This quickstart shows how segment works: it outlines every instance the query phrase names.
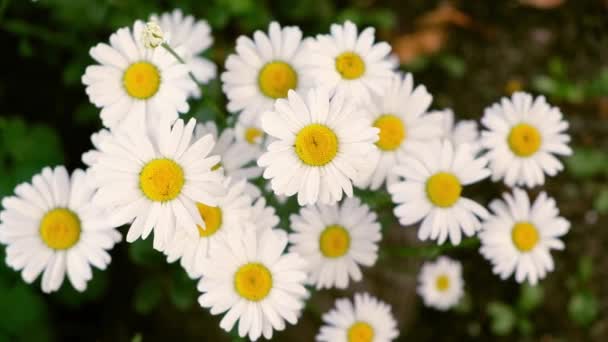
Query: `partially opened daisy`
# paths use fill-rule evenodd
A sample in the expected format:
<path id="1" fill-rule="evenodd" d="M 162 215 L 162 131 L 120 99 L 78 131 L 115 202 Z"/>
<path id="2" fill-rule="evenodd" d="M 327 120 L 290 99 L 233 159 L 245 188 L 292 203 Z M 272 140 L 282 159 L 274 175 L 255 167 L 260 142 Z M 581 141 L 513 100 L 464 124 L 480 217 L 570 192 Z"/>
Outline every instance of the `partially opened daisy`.
<path id="1" fill-rule="evenodd" d="M 324 323 L 316 337 L 316 341 L 323 342 L 389 342 L 398 337 L 399 333 L 397 329 L 397 324 L 391 312 L 391 307 L 366 293 L 357 293 L 354 297 L 354 303 L 345 298 L 336 300 L 335 307 L 327 313 L 322 316 Z"/>
<path id="2" fill-rule="evenodd" d="M 281 28 L 277 21 L 269 24 L 268 34 L 261 31 L 256 31 L 253 36 L 253 40 L 245 36 L 241 36 L 237 39 L 236 54 L 229 55 L 226 61 L 226 70 L 221 76 L 224 91 L 229 101 L 227 107 L 230 112 L 242 112 L 247 115 L 259 116 L 263 111 L 271 109 L 275 100 L 286 97 L 289 90 L 303 90 L 309 86 L 306 78 L 302 74 L 301 68 L 306 56 L 303 49 L 301 30 L 295 26 L 288 26 Z"/>
<path id="3" fill-rule="evenodd" d="M 181 63 L 164 48 L 148 49 L 143 46 L 141 39 L 144 23 L 137 20 L 132 29 L 127 27 L 120 29 L 110 36 L 110 45 L 101 42 L 90 50 L 90 55 L 100 64 L 88 66 L 81 80 L 87 86 L 86 91 L 91 102 L 102 110 L 100 114 L 104 126 L 113 129 L 120 127 L 127 129 L 143 125 L 145 121 L 153 127 L 162 119 L 172 121 L 178 117 L 178 113 L 183 113 L 189 110 L 187 99 L 188 94 L 196 90 L 196 84 L 189 78 L 187 66 Z"/>
<path id="4" fill-rule="evenodd" d="M 423 265 L 418 277 L 418 285 L 417 292 L 422 298 L 425 306 L 434 308 L 443 311 L 447 310 L 458 304 L 464 293 L 464 281 L 462 277 L 462 267 L 460 262 L 451 259 L 447 257 L 440 257 L 434 262 L 425 262 Z"/>
<path id="5" fill-rule="evenodd" d="M 258 113 L 245 113 L 238 116 L 234 129 L 235 135 L 237 141 L 246 143 L 254 147 L 259 148 L 267 144 L 266 140 L 267 140 L 266 134 L 262 128 L 261 119 L 261 115 Z"/>
<path id="6" fill-rule="evenodd" d="M 225 238 L 228 231 L 241 232 L 248 229 L 254 230 L 252 218 L 252 207 L 250 197 L 245 194 L 245 180 L 235 182 L 227 177 L 223 183 L 227 193 L 220 198 L 216 206 L 211 206 L 201 203 L 195 203 L 199 213 L 206 226 L 197 226 L 198 236 L 193 236 L 183 230 L 178 230 L 170 240 L 164 252 L 167 256 L 169 262 L 174 262 L 179 259 L 182 266 L 193 279 L 201 275 L 201 261 L 209 256 L 210 246 Z"/>
<path id="7" fill-rule="evenodd" d="M 441 244 L 449 237 L 452 244 L 457 245 L 461 242 L 463 231 L 466 236 L 471 236 L 480 228 L 481 224 L 478 218 L 485 218 L 489 215 L 486 209 L 472 200 L 462 196 L 463 187 L 477 182 L 489 176 L 490 172 L 486 167 L 488 161 L 482 157 L 475 158 L 469 145 L 463 144 L 454 148 L 451 142 L 445 140 L 441 141 L 437 140 L 419 149 L 416 154 L 407 157 L 394 168 L 394 172 L 405 180 L 389 185 L 388 189 L 391 194 L 393 202 L 398 206 L 393 210 L 402 225 L 410 225 L 422 220 L 418 233 L 418 239 L 423 240 L 432 239 Z"/>
<path id="8" fill-rule="evenodd" d="M 15 270 L 21 270 L 21 274 L 25 282 L 31 283 L 42 273 L 42 290 L 47 293 L 59 290 L 66 276 L 74 288 L 81 292 L 86 289 L 88 281 L 92 279 L 92 266 L 104 270 L 110 262 L 111 258 L 108 252 L 121 238 L 120 234 L 106 218 L 107 211 L 90 202 L 95 190 L 87 184 L 83 170 L 75 170 L 71 177 L 62 165 L 53 169 L 46 167 L 41 173 L 34 176 L 31 183 L 22 183 L 15 188 L 15 196 L 5 197 L 2 201 L 3 209 L 0 213 L 0 242 L 6 245 L 6 263 Z"/>
<path id="9" fill-rule="evenodd" d="M 356 106 L 342 95 L 338 94 L 330 99 L 327 91 L 315 87 L 308 92 L 305 100 L 296 92 L 290 91 L 287 99 L 276 100 L 274 111 L 266 112 L 262 118 L 262 124 L 265 132 L 278 140 L 271 143 L 265 153 L 259 158 L 258 165 L 265 167 L 264 178 L 271 179 L 271 187 L 276 194 L 290 196 L 297 193 L 299 205 L 322 203 L 334 203 L 340 200 L 344 191 L 349 198 L 353 195 L 352 181 L 359 179 L 367 161 L 363 157 L 375 148 L 374 143 L 378 138 L 378 129 L 370 126 Z"/>
<path id="10" fill-rule="evenodd" d="M 200 55 L 214 43 L 210 27 L 206 20 L 198 20 L 189 14 L 185 16 L 180 9 L 175 9 L 171 12 L 162 13 L 160 16 L 154 14 L 150 16 L 150 20 L 159 24 L 163 32 L 168 37 L 168 43 L 173 49 L 181 51 L 180 57 L 181 57 L 198 82 L 204 84 L 216 76 L 217 69 L 216 65 Z M 193 94 L 197 97 L 200 96 L 200 91 L 197 86 Z"/>
<path id="11" fill-rule="evenodd" d="M 440 114 L 428 114 L 427 111 L 432 101 L 432 97 L 423 85 L 414 87 L 412 74 L 396 74 L 392 77 L 389 87 L 380 95 L 372 97 L 372 101 L 367 104 L 364 111 L 371 125 L 379 129 L 379 139 L 376 143 L 378 150 L 369 156 L 370 162 L 369 176 L 365 177 L 364 181 L 357 185 L 363 188 L 368 187 L 374 190 L 379 189 L 390 174 L 390 170 L 406 156 L 418 149 L 419 145 L 439 138 L 442 133 L 440 125 L 441 119 Z"/>
<path id="12" fill-rule="evenodd" d="M 443 109 L 445 110 L 431 112 L 433 113 L 437 113 L 441 115 L 443 128 L 442 138 L 449 140 L 455 146 L 465 143 L 469 144 L 475 154 L 481 149 L 479 142 L 479 134 L 477 122 L 473 120 L 461 120 L 456 123 L 454 112 L 450 109 Z"/>
<path id="13" fill-rule="evenodd" d="M 234 130 L 228 127 L 219 134 L 217 126 L 213 121 L 197 124 L 195 131 L 195 140 L 205 135 L 210 134 L 216 142 L 211 153 L 213 155 L 219 155 L 222 161 L 214 167 L 221 168 L 226 176 L 231 178 L 236 181 L 244 179 L 251 180 L 260 177 L 263 170 L 257 166 L 256 161 L 261 153 L 261 149 L 256 145 L 251 145 L 236 139 Z M 248 194 L 253 197 L 258 197 L 261 191 L 254 185 L 250 183 L 246 183 L 246 189 Z"/>
<path id="14" fill-rule="evenodd" d="M 356 25 L 350 21 L 346 21 L 343 25 L 333 24 L 330 28 L 330 34 L 324 35 L 317 35 L 316 39 L 308 41 L 307 48 L 307 64 L 304 73 L 314 79 L 316 86 L 324 87 L 331 92 L 343 93 L 350 96 L 354 100 L 369 100 L 371 94 L 380 95 L 388 85 L 393 74 L 394 63 L 389 56 L 391 49 L 390 45 L 385 42 L 374 43 L 375 37 L 375 28 L 369 27 L 358 34 Z"/>
<path id="15" fill-rule="evenodd" d="M 357 198 L 346 198 L 340 205 L 319 205 L 301 208 L 299 214 L 290 216 L 290 227 L 293 232 L 289 237 L 291 244 L 290 250 L 297 253 L 308 261 L 309 282 L 315 285 L 317 289 L 337 287 L 343 289 L 347 287 L 350 280 L 359 281 L 362 277 L 360 266 L 372 266 L 377 260 L 378 243 L 381 239 L 380 228 L 376 214 Z"/>
<path id="16" fill-rule="evenodd" d="M 568 232 L 571 224 L 560 215 L 554 199 L 547 196 L 545 192 L 540 193 L 532 205 L 528 196 L 525 191 L 515 188 L 512 194 L 506 193 L 502 195 L 504 200 L 496 199 L 489 205 L 493 215 L 486 219 L 479 235 L 481 242 L 480 253 L 492 263 L 494 273 L 505 279 L 514 274 L 517 282 L 521 283 L 526 281 L 534 285 L 548 273 L 554 270 L 554 263 L 550 253 L 552 249 L 562 250 L 566 247 L 560 238 Z"/>
<path id="17" fill-rule="evenodd" d="M 267 339 L 271 339 L 274 330 L 280 331 L 285 329 L 287 323 L 295 325 L 304 306 L 303 299 L 308 295 L 303 283 L 306 277 L 304 260 L 295 253 L 283 254 L 287 244 L 286 234 L 271 230 L 266 230 L 261 235 L 252 230 L 241 234 L 229 234 L 222 245 L 213 246 L 209 259 L 203 259 L 201 268 L 203 276 L 198 285 L 198 289 L 203 293 L 199 298 L 200 306 L 210 309 L 211 314 L 216 315 L 226 313 L 220 323 L 222 329 L 230 331 L 238 320 L 238 332 L 241 337 L 248 336 L 250 340 L 256 340 L 262 335 Z"/>
<path id="18" fill-rule="evenodd" d="M 486 149 L 492 172 L 492 181 L 503 179 L 505 184 L 509 186 L 523 186 L 532 187 L 544 184 L 545 175 L 554 176 L 564 168 L 556 155 L 571 155 L 573 150 L 567 145 L 571 138 L 566 133 L 568 122 L 564 121 L 559 108 L 549 106 L 542 95 L 536 98 L 526 93 L 517 92 L 512 95 L 511 99 L 506 98 L 486 109 L 481 122 L 487 130 L 482 132 L 481 144 Z"/>
<path id="19" fill-rule="evenodd" d="M 138 238 L 145 238 L 154 230 L 154 248 L 162 250 L 174 232 L 176 227 L 180 228 L 194 236 L 198 234 L 197 226 L 206 227 L 196 206 L 197 202 L 212 206 L 216 205 L 225 192 L 221 174 L 212 170 L 213 166 L 220 162 L 219 156 L 208 156 L 215 143 L 210 134 L 192 142 L 196 121 L 192 118 L 186 126 L 181 118 L 172 126 L 168 124 L 159 126 L 157 135 L 149 137 L 141 129 L 128 135 L 117 131 L 110 137 L 102 141 L 97 161 L 90 169 L 92 183 L 99 189 L 94 197 L 95 201 L 104 207 L 111 208 L 114 220 L 120 224 L 131 223 L 126 241 L 132 242 Z"/>

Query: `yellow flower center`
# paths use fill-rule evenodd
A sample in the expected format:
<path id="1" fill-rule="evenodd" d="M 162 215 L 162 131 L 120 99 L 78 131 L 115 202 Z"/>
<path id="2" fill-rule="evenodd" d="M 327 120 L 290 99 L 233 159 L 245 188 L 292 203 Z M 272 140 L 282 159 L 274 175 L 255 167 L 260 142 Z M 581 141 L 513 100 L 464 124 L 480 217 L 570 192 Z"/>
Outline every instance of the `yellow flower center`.
<path id="1" fill-rule="evenodd" d="M 365 322 L 360 321 L 356 322 L 349 328 L 347 333 L 348 337 L 348 342 L 372 342 L 374 338 L 374 330 L 371 325 Z"/>
<path id="2" fill-rule="evenodd" d="M 199 213 L 205 223 L 205 230 L 199 225 L 197 225 L 200 237 L 204 237 L 205 238 L 213 235 L 221 228 L 222 224 L 222 210 L 218 207 L 213 207 L 200 203 L 196 203 Z"/>
<path id="3" fill-rule="evenodd" d="M 170 159 L 156 159 L 147 163 L 143 168 L 139 176 L 140 183 L 140 187 L 145 196 L 152 201 L 163 202 L 169 201 L 175 199 L 180 193 L 185 182 L 185 178 L 182 168 L 174 161 Z"/>
<path id="4" fill-rule="evenodd" d="M 70 248 L 79 241 L 81 230 L 81 223 L 79 218 L 72 210 L 65 208 L 56 208 L 47 212 L 41 220 L 39 231 L 43 242 L 50 248 L 58 250 L 65 250 Z"/>
<path id="5" fill-rule="evenodd" d="M 263 94 L 266 96 L 274 99 L 287 97 L 288 91 L 297 87 L 298 77 L 294 69 L 287 63 L 280 61 L 274 61 L 266 64 L 259 73 L 258 79 L 259 87 Z"/>
<path id="6" fill-rule="evenodd" d="M 542 138 L 538 129 L 531 125 L 524 123 L 520 123 L 512 128 L 508 137 L 508 144 L 513 153 L 521 157 L 528 157 L 537 152 L 541 145 Z"/>
<path id="7" fill-rule="evenodd" d="M 250 127 L 245 130 L 245 140 L 250 144 L 257 144 L 258 142 L 258 138 L 262 137 L 264 133 L 259 129 L 254 127 Z"/>
<path id="8" fill-rule="evenodd" d="M 234 279 L 236 292 L 242 297 L 250 301 L 256 302 L 265 298 L 269 293 L 272 287 L 273 283 L 272 275 L 266 266 L 260 263 L 249 263 L 240 267 L 237 271 Z"/>
<path id="9" fill-rule="evenodd" d="M 436 282 L 436 287 L 438 291 L 443 292 L 449 289 L 450 285 L 450 280 L 448 276 L 446 275 L 441 275 L 437 277 Z"/>
<path id="10" fill-rule="evenodd" d="M 319 243 L 321 252 L 325 257 L 332 258 L 336 258 L 340 257 L 344 255 L 348 252 L 350 245 L 350 235 L 348 231 L 343 227 L 339 225 L 330 225 L 323 230 L 320 236 Z"/>
<path id="11" fill-rule="evenodd" d="M 379 136 L 379 140 L 375 143 L 381 150 L 390 151 L 397 149 L 406 137 L 406 130 L 403 121 L 397 116 L 390 114 L 385 114 L 378 117 L 372 125 L 380 129 Z"/>
<path id="12" fill-rule="evenodd" d="M 512 240 L 517 249 L 522 252 L 527 252 L 533 249 L 537 244 L 539 240 L 539 236 L 538 231 L 534 225 L 528 222 L 517 222 L 513 227 L 511 234 Z"/>
<path id="13" fill-rule="evenodd" d="M 357 54 L 353 52 L 345 52 L 336 57 L 335 63 L 335 67 L 338 72 L 342 77 L 344 79 L 352 80 L 360 77 L 364 74 L 365 70 L 365 64 L 361 57 Z"/>
<path id="14" fill-rule="evenodd" d="M 439 172 L 430 177 L 427 181 L 426 188 L 427 195 L 430 201 L 436 206 L 444 208 L 450 207 L 456 203 L 460 197 L 462 189 L 461 185 L 457 177 L 451 173 L 443 172 Z"/>
<path id="15" fill-rule="evenodd" d="M 131 97 L 142 100 L 147 99 L 155 95 L 159 88 L 161 79 L 158 68 L 154 65 L 148 62 L 136 62 L 129 66 L 124 73 L 123 78 L 123 84 L 126 91 Z"/>
<path id="16" fill-rule="evenodd" d="M 339 142 L 335 133 L 327 126 L 320 124 L 310 124 L 300 130 L 296 136 L 295 143 L 295 150 L 302 162 L 310 166 L 322 166 L 327 164 L 332 161 L 337 154 Z"/>
<path id="17" fill-rule="evenodd" d="M 211 168 L 212 171 L 216 171 L 220 169 L 222 167 L 222 163 L 220 162 L 216 164 Z"/>

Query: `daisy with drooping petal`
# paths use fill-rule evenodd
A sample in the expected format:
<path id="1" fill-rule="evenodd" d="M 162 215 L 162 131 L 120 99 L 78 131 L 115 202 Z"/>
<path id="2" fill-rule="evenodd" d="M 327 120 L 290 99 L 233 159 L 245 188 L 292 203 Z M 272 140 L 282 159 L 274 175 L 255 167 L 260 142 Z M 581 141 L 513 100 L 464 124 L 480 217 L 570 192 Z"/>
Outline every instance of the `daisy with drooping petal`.
<path id="1" fill-rule="evenodd" d="M 274 111 L 266 112 L 261 119 L 265 133 L 277 139 L 268 146 L 267 151 L 258 159 L 258 165 L 265 167 L 264 178 L 271 179 L 272 190 L 277 194 L 290 196 L 297 193 L 299 205 L 320 203 L 329 204 L 339 201 L 344 191 L 349 198 L 353 195 L 352 182 L 358 180 L 367 161 L 363 158 L 375 147 L 373 143 L 378 139 L 378 129 L 370 126 L 354 104 L 339 93 L 330 99 L 326 91 L 315 87 L 308 92 L 305 100 L 294 91 L 290 91 L 287 99 L 276 100 Z"/>
<path id="2" fill-rule="evenodd" d="M 229 111 L 236 112 L 257 117 L 264 111 L 272 109 L 273 104 L 276 99 L 287 97 L 288 90 L 296 90 L 301 91 L 309 86 L 306 78 L 302 74 L 301 68 L 306 56 L 303 52 L 302 33 L 297 26 L 288 26 L 281 28 L 277 21 L 269 24 L 268 35 L 261 31 L 256 31 L 253 36 L 253 40 L 245 36 L 241 36 L 237 39 L 236 54 L 229 55 L 226 61 L 226 70 L 221 76 L 224 92 L 229 100 L 227 107 Z"/>
<path id="3" fill-rule="evenodd" d="M 221 136 L 218 132 L 218 128 L 214 122 L 209 121 L 204 123 L 197 124 L 194 135 L 196 139 L 208 134 L 212 136 L 216 143 L 211 153 L 213 155 L 219 155 L 222 161 L 214 167 L 223 170 L 225 176 L 229 177 L 236 181 L 244 179 L 249 180 L 260 177 L 262 173 L 262 169 L 256 165 L 256 160 L 262 152 L 258 146 L 237 141 L 235 137 L 235 133 L 232 128 L 228 128 L 221 132 Z M 250 183 L 246 183 L 246 192 L 254 198 L 260 196 L 261 192 L 256 186 Z"/>
<path id="4" fill-rule="evenodd" d="M 428 114 L 427 111 L 433 98 L 422 84 L 414 88 L 413 76 L 409 73 L 405 75 L 395 74 L 392 78 L 389 86 L 381 96 L 372 96 L 372 101 L 366 105 L 365 114 L 372 125 L 380 130 L 379 139 L 376 143 L 378 149 L 369 156 L 370 160 L 369 176 L 365 177 L 363 182 L 356 185 L 363 188 L 369 187 L 373 190 L 378 190 L 390 174 L 390 170 L 406 156 L 417 149 L 421 143 L 425 143 L 439 138 L 442 133 L 440 125 L 441 118 L 439 114 Z M 388 183 L 395 182 L 391 179 Z"/>
<path id="5" fill-rule="evenodd" d="M 389 342 L 395 339 L 399 334 L 397 328 L 397 324 L 392 314 L 390 305 L 380 301 L 366 293 L 361 294 L 357 293 L 354 297 L 354 305 L 350 300 L 345 298 L 336 300 L 335 308 L 324 314 L 322 318 L 325 324 L 316 337 L 316 341 L 323 342 Z"/>
<path id="6" fill-rule="evenodd" d="M 439 244 L 444 243 L 449 236 L 452 245 L 459 245 L 463 231 L 466 236 L 471 236 L 480 228 L 481 224 L 478 218 L 485 218 L 489 215 L 486 209 L 472 200 L 461 196 L 463 187 L 477 182 L 489 176 L 490 172 L 486 167 L 488 161 L 482 157 L 475 158 L 469 145 L 463 144 L 454 148 L 451 142 L 445 140 L 441 141 L 437 140 L 419 149 L 416 154 L 404 158 L 403 162 L 397 165 L 393 170 L 397 175 L 403 177 L 403 181 L 390 185 L 388 189 L 392 196 L 393 201 L 398 206 L 393 210 L 402 225 L 410 225 L 422 220 L 417 236 L 421 240 L 437 240 Z"/>
<path id="7" fill-rule="evenodd" d="M 516 281 L 520 283 L 527 281 L 533 285 L 554 269 L 554 263 L 549 251 L 553 249 L 562 250 L 566 247 L 560 238 L 568 232 L 570 224 L 567 220 L 559 216 L 559 211 L 553 198 L 548 197 L 545 192 L 540 193 L 532 205 L 525 191 L 515 188 L 512 195 L 508 193 L 503 194 L 504 201 L 499 199 L 493 201 L 489 206 L 493 213 L 483 224 L 479 237 L 481 241 L 480 253 L 492 263 L 494 273 L 505 279 L 514 274 Z"/>
<path id="8" fill-rule="evenodd" d="M 425 306 L 434 308 L 443 311 L 447 310 L 458 304 L 464 294 L 464 281 L 462 277 L 462 268 L 461 263 L 446 257 L 440 257 L 434 262 L 425 262 L 423 265 L 418 277 L 418 285 L 417 292 L 422 298 Z"/>
<path id="9" fill-rule="evenodd" d="M 390 82 L 393 72 L 394 64 L 389 55 L 391 48 L 389 44 L 385 42 L 374 43 L 375 37 L 375 28 L 369 27 L 358 34 L 356 25 L 350 21 L 346 21 L 343 25 L 333 24 L 330 28 L 330 34 L 324 35 L 319 35 L 314 39 L 307 42 L 307 65 L 303 72 L 315 81 L 315 86 L 323 87 L 332 92 L 342 93 L 356 100 L 368 101 L 371 94 L 381 95 Z"/>
<path id="10" fill-rule="evenodd" d="M 455 146 L 465 143 L 469 145 L 475 154 L 480 151 L 481 147 L 479 143 L 479 133 L 476 120 L 461 120 L 456 123 L 454 112 L 450 109 L 443 109 L 445 110 L 430 112 L 440 114 L 442 118 L 443 129 L 442 138 L 449 140 Z"/>
<path id="11" fill-rule="evenodd" d="M 204 84 L 208 82 L 216 76 L 217 68 L 215 64 L 207 59 L 199 56 L 213 44 L 213 40 L 210 27 L 206 20 L 198 20 L 190 15 L 185 16 L 180 9 L 174 9 L 173 11 L 164 13 L 159 16 L 154 14 L 150 16 L 150 20 L 159 24 L 168 39 L 168 44 L 174 49 L 182 51 L 181 57 L 195 78 L 199 83 Z M 200 90 L 197 86 L 192 94 L 196 97 L 200 97 Z"/>
<path id="12" fill-rule="evenodd" d="M 192 142 L 193 133 L 196 122 L 193 118 L 185 126 L 183 120 L 179 119 L 172 126 L 168 124 L 159 126 L 157 135 L 147 137 L 143 127 L 129 135 L 117 132 L 102 141 L 96 163 L 90 169 L 92 183 L 99 189 L 93 199 L 100 205 L 112 209 L 113 218 L 120 224 L 131 223 L 126 241 L 131 242 L 140 237 L 144 239 L 154 230 L 154 248 L 161 252 L 177 227 L 194 236 L 198 235 L 197 225 L 206 227 L 196 206 L 197 202 L 212 206 L 217 205 L 219 198 L 224 195 L 225 190 L 222 184 L 222 174 L 211 170 L 220 160 L 219 156 L 208 156 L 214 145 L 213 139 L 210 134 Z"/>
<path id="13" fill-rule="evenodd" d="M 47 293 L 57 291 L 61 286 L 66 276 L 74 288 L 81 292 L 86 289 L 88 281 L 92 279 L 92 266 L 104 270 L 110 262 L 111 258 L 108 252 L 121 238 L 120 234 L 106 218 L 106 211 L 90 202 L 95 190 L 87 184 L 83 170 L 75 170 L 71 177 L 62 165 L 53 169 L 47 167 L 39 174 L 34 176 L 31 183 L 22 183 L 15 188 L 15 196 L 6 197 L 1 201 L 4 210 L 0 211 L 0 243 L 7 245 L 6 250 L 6 263 L 15 270 L 21 270 L 21 274 L 25 282 L 31 283 L 42 273 L 42 290 Z"/>
<path id="14" fill-rule="evenodd" d="M 110 130 L 105 129 L 101 129 L 101 130 L 92 134 L 90 138 L 94 148 L 82 154 L 82 159 L 83 163 L 89 167 L 96 163 L 97 159 L 100 154 L 99 149 L 101 144 L 103 140 L 111 136 Z"/>
<path id="15" fill-rule="evenodd" d="M 216 206 L 211 206 L 196 202 L 196 206 L 200 215 L 205 223 L 205 227 L 197 226 L 198 236 L 194 237 L 182 230 L 176 231 L 164 252 L 167 256 L 168 262 L 172 263 L 179 259 L 182 266 L 193 279 L 201 275 L 201 264 L 202 260 L 209 257 L 210 246 L 225 238 L 228 231 L 241 232 L 246 229 L 253 229 L 251 217 L 251 199 L 245 193 L 245 181 L 234 182 L 228 177 L 223 184 L 226 189 L 226 195 L 220 198 Z"/>
<path id="16" fill-rule="evenodd" d="M 178 117 L 178 113 L 185 113 L 190 109 L 187 101 L 188 94 L 196 90 L 196 85 L 188 76 L 189 69 L 163 48 L 150 49 L 144 48 L 141 38 L 145 24 L 137 20 L 132 29 L 127 27 L 120 29 L 110 36 L 110 45 L 101 42 L 90 50 L 90 55 L 100 64 L 88 66 L 81 80 L 87 86 L 86 91 L 91 102 L 102 110 L 100 114 L 104 126 L 113 129 L 121 127 L 127 129 L 141 126 L 146 122 L 151 128 L 162 120 L 174 121 Z"/>
<path id="17" fill-rule="evenodd" d="M 226 313 L 220 323 L 222 329 L 230 331 L 238 320 L 238 332 L 241 337 L 248 336 L 250 340 L 256 340 L 262 335 L 267 339 L 271 339 L 274 330 L 280 331 L 285 329 L 287 323 L 295 325 L 304 306 L 303 299 L 308 295 L 304 284 L 306 277 L 304 260 L 295 253 L 282 254 L 287 245 L 287 236 L 281 231 L 265 230 L 261 235 L 252 230 L 241 234 L 229 234 L 222 245 L 218 244 L 214 245 L 209 259 L 203 259 L 201 268 L 203 276 L 198 285 L 198 289 L 203 293 L 199 298 L 200 306 L 210 309 L 211 314 L 216 315 Z"/>
<path id="18" fill-rule="evenodd" d="M 261 195 L 254 203 L 251 210 L 251 222 L 253 222 L 258 232 L 262 232 L 269 229 L 276 229 L 280 221 L 278 216 L 276 215 L 275 208 L 271 206 L 266 204 L 266 199 Z"/>
<path id="19" fill-rule="evenodd" d="M 545 175 L 554 176 L 564 168 L 555 155 L 571 155 L 573 150 L 567 145 L 571 138 L 565 133 L 569 125 L 563 118 L 559 108 L 549 106 L 542 95 L 536 98 L 526 93 L 517 92 L 512 95 L 511 99 L 503 98 L 501 104 L 497 103 L 486 109 L 481 122 L 487 130 L 482 132 L 481 145 L 488 150 L 486 155 L 490 162 L 489 166 L 492 171 L 492 181 L 503 179 L 505 184 L 509 186 L 524 186 L 531 187 L 544 184 Z"/>
<path id="20" fill-rule="evenodd" d="M 289 237 L 291 244 L 290 250 L 297 253 L 308 261 L 309 282 L 316 285 L 317 289 L 336 287 L 342 289 L 347 287 L 351 278 L 355 281 L 360 281 L 362 277 L 360 266 L 372 266 L 377 260 L 378 243 L 381 239 L 380 228 L 376 214 L 358 199 L 353 197 L 345 199 L 340 205 L 320 205 L 301 208 L 299 215 L 291 215 L 290 219 L 292 232 Z"/>

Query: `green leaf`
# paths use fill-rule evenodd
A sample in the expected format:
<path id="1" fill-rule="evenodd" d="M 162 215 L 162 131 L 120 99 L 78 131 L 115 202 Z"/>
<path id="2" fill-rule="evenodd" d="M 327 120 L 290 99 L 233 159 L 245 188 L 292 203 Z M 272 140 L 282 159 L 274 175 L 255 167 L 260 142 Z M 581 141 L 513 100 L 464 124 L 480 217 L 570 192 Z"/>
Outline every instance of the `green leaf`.
<path id="1" fill-rule="evenodd" d="M 543 299 L 543 290 L 540 285 L 534 286 L 523 284 L 520 290 L 520 294 L 517 305 L 520 310 L 525 313 L 528 313 L 537 308 L 542 303 Z"/>
<path id="2" fill-rule="evenodd" d="M 598 317 L 599 309 L 599 304 L 597 298 L 591 292 L 587 291 L 582 291 L 573 295 L 570 300 L 568 306 L 568 311 L 571 319 L 578 324 L 582 326 L 588 326 Z"/>
<path id="3" fill-rule="evenodd" d="M 158 278 L 153 277 L 145 279 L 142 283 L 141 282 L 135 291 L 134 301 L 133 305 L 136 312 L 143 315 L 146 315 L 152 312 L 158 305 L 162 297 L 162 287 L 160 282 Z"/>
<path id="4" fill-rule="evenodd" d="M 488 304 L 487 310 L 488 314 L 491 318 L 491 329 L 492 333 L 498 336 L 505 336 L 510 334 L 513 330 L 515 326 L 516 322 L 516 317 L 515 313 L 511 307 L 503 303 L 499 302 L 492 302 Z"/>
<path id="5" fill-rule="evenodd" d="M 160 253 L 154 249 L 152 244 L 153 240 L 151 236 L 149 239 L 143 240 L 140 239 L 129 245 L 129 254 L 131 261 L 137 265 L 141 266 L 152 267 L 156 267 L 161 266 L 166 264 L 165 258 L 162 253 Z"/>
<path id="6" fill-rule="evenodd" d="M 531 84 L 533 89 L 538 92 L 547 95 L 554 96 L 557 94 L 558 84 L 554 79 L 545 75 L 541 75 L 533 78 Z"/>
<path id="7" fill-rule="evenodd" d="M 608 174 L 608 155 L 603 149 L 581 148 L 575 148 L 573 155 L 566 159 L 565 162 L 567 171 L 577 178 L 589 178 L 598 176 L 604 174 Z"/>
<path id="8" fill-rule="evenodd" d="M 453 78 L 459 78 L 463 77 L 466 72 L 467 68 L 465 61 L 460 57 L 452 55 L 444 55 L 440 56 L 438 61 L 440 66 Z"/>
<path id="9" fill-rule="evenodd" d="M 15 336 L 23 336 L 30 333 L 27 331 L 34 327 L 41 330 L 47 329 L 47 307 L 42 297 L 30 286 L 20 281 L 18 281 L 15 285 L 9 288 L 0 289 L 0 312 L 3 316 L 0 320 L 0 331 Z"/>
<path id="10" fill-rule="evenodd" d="M 579 278 L 582 283 L 584 283 L 590 280 L 592 276 L 593 272 L 593 261 L 591 257 L 586 255 L 579 257 L 578 268 L 578 272 Z"/>
<path id="11" fill-rule="evenodd" d="M 603 214 L 604 214 L 608 213 L 608 188 L 603 188 L 599 193 L 595 199 L 593 203 L 593 205 L 594 209 L 598 211 L 598 213 Z"/>
<path id="12" fill-rule="evenodd" d="M 172 284 L 170 291 L 170 298 L 173 304 L 179 309 L 183 311 L 187 310 L 195 303 L 197 296 L 196 281 L 190 279 L 186 272 L 181 267 L 177 267 L 173 273 Z"/>
<path id="13" fill-rule="evenodd" d="M 522 318 L 517 321 L 517 328 L 520 334 L 524 336 L 529 336 L 533 333 L 534 327 L 532 323 L 529 319 L 525 318 Z"/>

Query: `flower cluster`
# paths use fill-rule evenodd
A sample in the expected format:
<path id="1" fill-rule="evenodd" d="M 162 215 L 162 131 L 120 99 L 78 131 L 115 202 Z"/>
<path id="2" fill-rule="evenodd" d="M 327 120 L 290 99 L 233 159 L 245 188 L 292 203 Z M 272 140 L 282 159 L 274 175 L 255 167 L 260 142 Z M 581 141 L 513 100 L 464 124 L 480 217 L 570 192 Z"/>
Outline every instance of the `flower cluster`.
<path id="1" fill-rule="evenodd" d="M 92 276 L 91 265 L 103 270 L 110 262 L 108 251 L 121 239 L 117 227 L 127 225 L 126 242 L 153 237 L 153 247 L 166 255 L 168 262 L 179 261 L 190 277 L 198 280 L 199 304 L 215 315 L 223 314 L 220 327 L 256 341 L 297 322 L 312 289 L 345 288 L 363 278 L 362 269 L 375 265 L 382 233 L 376 209 L 355 196 L 354 188 L 388 193 L 394 204 L 394 216 L 402 226 L 416 225 L 419 239 L 459 245 L 464 237 L 479 236 L 482 255 L 492 263 L 494 274 L 534 284 L 555 268 L 549 250 L 565 248 L 560 237 L 567 233 L 570 223 L 559 215 L 556 202 L 543 191 L 532 204 L 525 189 L 543 185 L 547 176 L 555 176 L 563 167 L 557 156 L 571 154 L 567 125 L 558 109 L 547 104 L 544 98 L 518 92 L 485 109 L 480 135 L 476 121 L 457 121 L 452 110 L 430 111 L 433 98 L 424 86 L 415 84 L 412 75 L 396 71 L 389 44 L 376 41 L 373 27 L 360 31 L 352 22 L 331 25 L 330 33 L 304 38 L 300 28 L 271 23 L 267 31 L 239 37 L 220 77 L 230 112 L 235 115 L 234 127 L 219 128 L 215 123 L 178 118 L 189 111 L 188 100 L 202 97 L 200 86 L 216 76 L 216 66 L 200 54 L 212 45 L 209 25 L 177 10 L 117 30 L 106 43 L 98 43 L 89 53 L 98 64 L 89 66 L 81 79 L 91 102 L 99 108 L 103 129 L 90 137 L 95 148 L 83 155 L 87 171 L 75 170 L 70 177 L 64 167 L 48 168 L 16 188 L 14 196 L 3 199 L 0 215 L 0 242 L 7 245 L 6 262 L 31 283 L 42 273 L 42 291 L 57 291 L 66 275 L 74 288 L 82 292 Z M 366 293 L 336 301 L 336 308 L 324 315 L 317 341 L 391 341 L 399 335 L 389 306 Z M 417 290 L 426 305 L 443 311 L 457 304 L 465 291 L 461 263 L 443 256 L 422 266 Z M 467 189 L 488 178 L 516 188 L 484 207 Z M 266 200 L 269 191 L 279 198 L 296 197 L 301 209 L 289 217 L 288 234 L 279 225 L 280 220 Z"/>

